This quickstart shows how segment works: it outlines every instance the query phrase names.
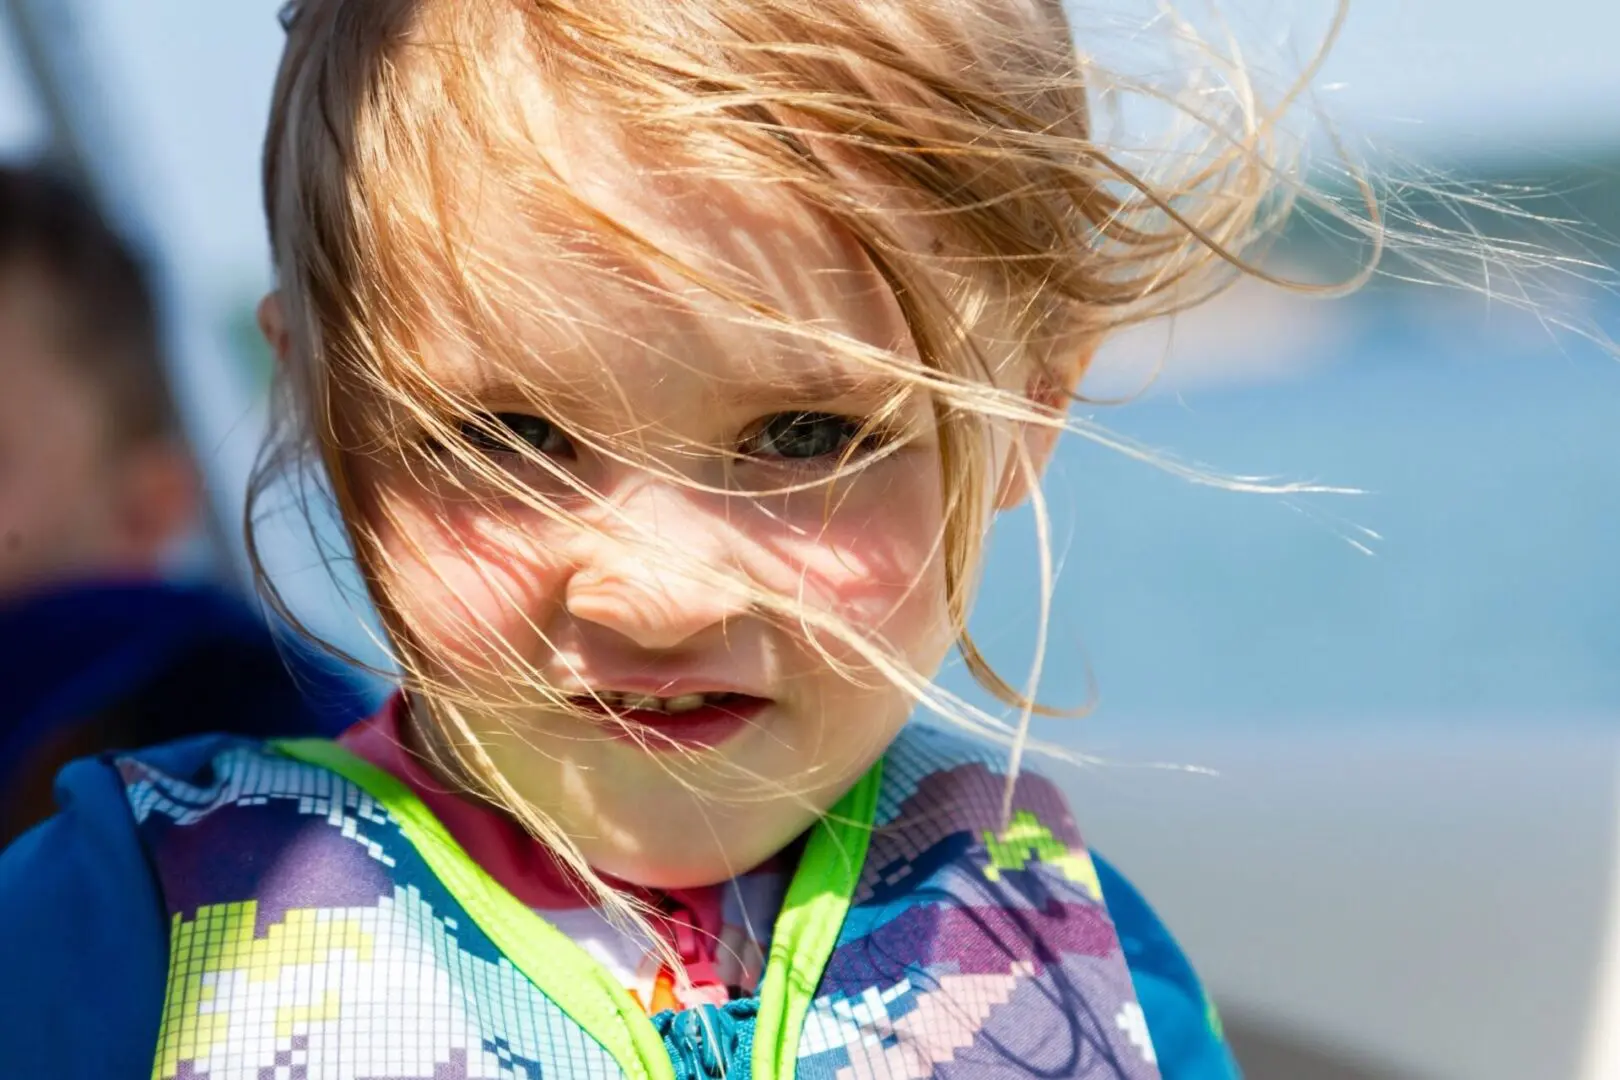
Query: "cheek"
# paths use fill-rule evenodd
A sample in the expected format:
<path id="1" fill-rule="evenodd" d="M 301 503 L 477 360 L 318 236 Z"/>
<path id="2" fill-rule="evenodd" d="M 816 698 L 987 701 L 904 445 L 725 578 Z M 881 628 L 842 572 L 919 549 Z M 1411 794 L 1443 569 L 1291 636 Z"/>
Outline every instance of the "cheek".
<path id="1" fill-rule="evenodd" d="M 837 617 L 858 634 L 882 638 L 925 675 L 940 661 L 953 638 L 946 611 L 944 562 L 940 542 L 944 516 L 936 461 L 921 452 L 863 476 L 828 499 L 823 491 L 808 491 L 718 528 L 733 530 L 740 567 L 758 586 Z M 430 662 L 465 676 L 497 678 L 512 667 L 498 658 L 540 659 L 546 648 L 542 632 L 562 609 L 569 567 L 554 529 L 517 511 L 505 513 L 408 490 L 377 495 L 378 512 L 366 513 L 382 554 L 381 582 L 387 601 Z M 846 661 L 854 661 L 848 646 L 833 639 L 816 642 Z"/>
<path id="2" fill-rule="evenodd" d="M 877 636 L 896 648 L 925 673 L 940 660 L 952 639 L 945 600 L 945 573 L 942 545 L 943 501 L 936 463 L 922 454 L 896 462 L 879 475 L 861 478 L 830 503 L 820 492 L 796 496 L 783 516 L 776 547 L 786 556 L 771 586 L 778 592 L 801 596 L 810 607 L 837 615 L 858 632 Z M 841 656 L 847 649 L 823 642 Z"/>
<path id="3" fill-rule="evenodd" d="M 15 456 L 0 479 L 0 558 L 12 565 L 66 568 L 116 552 L 121 539 L 118 510 L 122 494 L 108 470 L 79 447 L 46 445 Z"/>
<path id="4" fill-rule="evenodd" d="M 430 653 L 429 659 L 465 675 L 490 668 L 492 661 L 512 654 L 532 661 L 542 643 L 539 630 L 550 607 L 559 603 L 566 570 L 536 539 L 536 530 L 477 506 L 449 504 L 427 495 L 404 494 L 383 497 L 385 512 L 370 515 L 384 562 L 380 577 L 389 603 L 402 619 L 413 640 Z"/>

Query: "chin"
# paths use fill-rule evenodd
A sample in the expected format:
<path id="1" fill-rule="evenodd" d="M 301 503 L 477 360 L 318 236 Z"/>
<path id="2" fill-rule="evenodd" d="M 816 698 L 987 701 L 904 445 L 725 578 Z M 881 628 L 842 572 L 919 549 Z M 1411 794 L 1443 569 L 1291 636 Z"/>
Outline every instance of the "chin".
<path id="1" fill-rule="evenodd" d="M 631 886 L 660 891 L 698 888 L 722 883 L 755 867 L 772 853 L 750 860 L 729 860 L 719 857 L 675 861 L 647 858 L 638 852 L 604 856 L 591 860 L 592 866 L 599 872 Z"/>
<path id="2" fill-rule="evenodd" d="M 755 821 L 741 836 L 734 823 L 713 822 L 713 828 L 701 822 L 679 831 L 660 826 L 644 843 L 608 844 L 583 852 L 594 870 L 633 886 L 658 890 L 689 889 L 722 883 L 752 870 L 788 846 L 809 823 L 785 823 L 781 829 L 762 832 Z M 722 848 L 715 845 L 715 834 L 727 841 Z"/>

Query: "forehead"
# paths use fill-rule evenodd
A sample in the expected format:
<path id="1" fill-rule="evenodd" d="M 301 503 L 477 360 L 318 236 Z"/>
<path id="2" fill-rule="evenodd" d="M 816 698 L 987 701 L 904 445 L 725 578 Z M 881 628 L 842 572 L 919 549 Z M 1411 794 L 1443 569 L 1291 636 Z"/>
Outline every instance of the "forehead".
<path id="1" fill-rule="evenodd" d="M 25 264 L 0 269 L 0 383 L 17 392 L 0 396 L 17 397 L 25 385 L 34 392 L 77 397 L 99 406 L 100 395 L 92 380 L 83 373 L 84 362 L 74 355 L 74 348 L 64 331 L 72 314 L 61 297 L 61 290 L 45 270 Z"/>
<path id="2" fill-rule="evenodd" d="M 535 149 L 553 183 L 533 198 L 500 195 L 501 185 L 478 184 L 478 197 L 464 205 L 463 264 L 475 267 L 498 331 L 525 361 L 523 372 L 508 371 L 510 352 L 452 347 L 430 350 L 434 378 L 470 388 L 519 376 L 554 380 L 587 393 L 607 376 L 620 385 L 667 378 L 683 367 L 716 382 L 837 377 L 842 366 L 824 340 L 829 336 L 887 352 L 908 350 L 910 335 L 894 295 L 856 239 L 783 185 L 760 179 L 727 178 L 716 169 L 662 155 L 584 110 L 561 110 L 544 96 L 529 107 Z"/>
<path id="3" fill-rule="evenodd" d="M 45 275 L 23 268 L 0 272 L 0 386 L 6 387 L 0 398 L 0 438 L 26 433 L 30 442 L 97 447 L 112 424 L 101 390 L 79 371 L 52 324 L 57 300 Z"/>

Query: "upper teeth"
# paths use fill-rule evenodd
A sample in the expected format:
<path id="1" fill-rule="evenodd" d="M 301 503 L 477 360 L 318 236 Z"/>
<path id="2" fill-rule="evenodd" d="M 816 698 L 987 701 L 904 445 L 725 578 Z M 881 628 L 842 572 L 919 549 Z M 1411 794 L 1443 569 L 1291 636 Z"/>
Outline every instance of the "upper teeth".
<path id="1" fill-rule="evenodd" d="M 665 698 L 651 695 L 602 691 L 594 696 L 606 707 L 630 710 L 651 710 L 672 713 L 683 713 L 693 711 L 702 707 L 711 700 L 730 696 L 725 694 L 692 693 Z"/>

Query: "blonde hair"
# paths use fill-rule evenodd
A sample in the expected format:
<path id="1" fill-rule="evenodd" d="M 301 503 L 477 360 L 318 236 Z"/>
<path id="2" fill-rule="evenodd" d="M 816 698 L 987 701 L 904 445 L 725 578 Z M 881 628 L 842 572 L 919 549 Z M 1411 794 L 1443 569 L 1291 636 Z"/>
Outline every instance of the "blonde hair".
<path id="1" fill-rule="evenodd" d="M 514 352 L 512 311 L 561 324 L 580 319 L 477 252 L 470 221 L 475 197 L 541 225 L 536 242 L 583 274 L 608 274 L 590 252 L 654 269 L 737 303 L 755 323 L 876 370 L 895 385 L 889 414 L 911 393 L 933 402 L 947 509 L 941 543 L 950 620 L 973 676 L 1021 716 L 1011 725 L 941 691 L 875 641 L 788 597 L 748 593 L 758 611 L 841 643 L 927 708 L 1022 751 L 1030 714 L 1048 711 L 990 667 L 966 632 L 995 483 L 987 450 L 993 429 L 1018 425 L 1070 426 L 1062 410 L 1002 384 L 1019 371 L 1060 390 L 1074 386 L 1082 353 L 1109 333 L 1205 301 L 1242 273 L 1270 277 L 1249 256 L 1285 217 L 1299 190 L 1278 122 L 1292 95 L 1264 109 L 1236 66 L 1225 69 L 1231 92 L 1189 105 L 1200 134 L 1145 171 L 1129 168 L 1095 140 L 1090 98 L 1102 74 L 1076 49 L 1060 0 L 305 0 L 290 25 L 264 149 L 265 206 L 295 359 L 280 374 L 277 422 L 249 501 L 250 543 L 256 504 L 287 467 L 319 461 L 406 681 L 430 715 L 435 752 L 467 787 L 504 807 L 553 849 L 612 912 L 645 917 L 602 885 L 568 837 L 501 778 L 465 716 L 470 707 L 494 715 L 549 691 L 490 627 L 466 627 L 492 660 L 490 672 L 438 672 L 381 572 L 383 555 L 360 510 L 351 465 L 357 454 L 395 455 L 463 489 L 469 476 L 551 519 L 591 527 L 466 451 L 457 431 L 487 423 L 474 402 L 435 381 L 418 361 L 428 342 L 458 341 L 516 372 L 539 361 Z M 897 298 L 914 343 L 915 361 L 792 320 L 727 275 L 693 266 L 586 204 L 543 158 L 525 101 L 538 81 L 560 108 L 591 109 L 679 174 L 774 184 L 859 243 Z M 571 429 L 566 434 L 612 456 L 640 461 L 635 438 Z M 710 566 L 681 567 L 723 589 L 741 586 Z M 1043 536 L 1042 626 L 1052 578 Z M 685 558 L 648 535 L 649 558 Z M 496 701 L 483 683 L 499 675 L 512 693 Z M 444 449 L 455 467 L 418 449 L 427 440 Z M 557 471 L 543 456 L 522 451 L 548 476 Z M 853 680 L 866 676 L 826 652 Z"/>

